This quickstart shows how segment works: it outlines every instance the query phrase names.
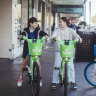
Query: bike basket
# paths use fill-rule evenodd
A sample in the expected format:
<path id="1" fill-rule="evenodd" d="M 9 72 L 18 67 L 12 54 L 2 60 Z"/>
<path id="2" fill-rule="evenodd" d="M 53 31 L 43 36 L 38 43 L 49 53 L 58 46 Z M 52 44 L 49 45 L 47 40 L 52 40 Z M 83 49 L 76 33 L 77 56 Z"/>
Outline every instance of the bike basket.
<path id="1" fill-rule="evenodd" d="M 39 57 L 42 53 L 43 42 L 41 40 L 37 40 L 35 44 L 35 41 L 33 44 L 32 40 L 32 38 L 28 43 L 29 50 L 29 54 L 33 56 L 38 55 Z"/>
<path id="2" fill-rule="evenodd" d="M 73 44 L 71 45 L 64 45 L 60 44 L 60 51 L 61 57 L 65 58 L 67 56 L 69 58 L 71 58 L 73 55 L 73 51 L 74 45 Z"/>
<path id="3" fill-rule="evenodd" d="M 94 54 L 96 57 L 96 45 L 94 45 Z"/>

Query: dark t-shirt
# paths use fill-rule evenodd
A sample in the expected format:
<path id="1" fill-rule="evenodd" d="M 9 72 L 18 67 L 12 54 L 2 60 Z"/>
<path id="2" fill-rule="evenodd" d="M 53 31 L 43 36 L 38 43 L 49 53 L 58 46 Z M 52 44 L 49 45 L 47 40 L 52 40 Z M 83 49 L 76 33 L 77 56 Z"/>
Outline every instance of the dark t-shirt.
<path id="1" fill-rule="evenodd" d="M 35 39 L 35 35 L 34 32 L 30 32 L 30 39 Z"/>

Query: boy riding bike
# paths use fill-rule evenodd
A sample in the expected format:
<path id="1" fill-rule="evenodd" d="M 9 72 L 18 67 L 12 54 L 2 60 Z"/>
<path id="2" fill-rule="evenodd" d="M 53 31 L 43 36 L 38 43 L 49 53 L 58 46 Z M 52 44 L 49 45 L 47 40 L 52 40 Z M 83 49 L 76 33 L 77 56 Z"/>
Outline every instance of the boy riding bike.
<path id="1" fill-rule="evenodd" d="M 66 17 L 62 17 L 61 19 L 60 17 L 60 21 L 59 24 L 60 28 L 56 29 L 55 30 L 53 33 L 51 40 L 55 40 L 53 39 L 57 37 L 59 40 L 71 40 L 71 41 L 76 39 L 77 37 L 80 41 L 81 44 L 82 40 L 78 34 L 71 28 L 66 27 L 68 26 L 68 21 Z M 61 61 L 62 59 L 60 55 L 60 45 L 57 41 L 55 44 L 55 62 L 53 72 L 53 79 L 51 87 L 52 89 L 56 89 L 56 84 L 60 83 L 59 80 L 60 82 L 59 77 L 59 70 L 61 66 Z M 74 67 L 73 58 L 71 58 L 70 71 L 70 79 L 69 83 L 71 83 L 72 87 L 72 89 L 77 89 L 75 81 L 75 72 Z"/>
<path id="2" fill-rule="evenodd" d="M 29 39 L 37 39 L 38 35 L 38 31 L 39 32 L 39 36 L 41 37 L 46 36 L 44 37 L 48 38 L 47 32 L 46 34 L 43 30 L 41 30 L 37 27 L 38 23 L 38 20 L 34 17 L 33 17 L 29 19 L 28 22 L 28 27 L 26 28 L 24 28 L 24 30 L 19 37 L 20 40 L 22 37 L 23 36 L 25 36 Z M 23 58 L 20 70 L 20 76 L 17 83 L 17 86 L 21 87 L 22 86 L 23 78 L 23 69 L 26 65 L 28 58 L 29 58 L 28 45 L 27 41 L 24 41 L 23 54 L 22 58 L 23 56 Z M 41 68 L 39 63 L 40 77 L 40 84 L 42 87 L 42 83 L 41 72 Z"/>

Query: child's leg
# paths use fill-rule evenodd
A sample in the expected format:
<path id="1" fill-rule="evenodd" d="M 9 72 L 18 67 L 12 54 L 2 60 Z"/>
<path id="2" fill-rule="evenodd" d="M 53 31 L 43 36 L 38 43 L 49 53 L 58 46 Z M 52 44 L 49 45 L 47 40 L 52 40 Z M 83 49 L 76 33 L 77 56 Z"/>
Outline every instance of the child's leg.
<path id="1" fill-rule="evenodd" d="M 62 59 L 60 55 L 60 52 L 55 52 L 55 62 L 53 72 L 53 79 L 52 83 L 59 83 L 59 70 L 61 66 L 61 61 Z"/>
<path id="2" fill-rule="evenodd" d="M 26 65 L 27 61 L 29 57 L 30 56 L 26 56 L 26 58 L 23 58 L 21 65 L 20 72 L 20 77 L 24 76 L 23 75 L 23 69 Z"/>
<path id="3" fill-rule="evenodd" d="M 73 58 L 71 58 L 70 69 L 70 78 L 71 88 L 72 90 L 76 90 L 77 88 L 75 81 L 75 71 L 74 67 Z"/>
<path id="4" fill-rule="evenodd" d="M 42 81 L 41 70 L 41 65 L 39 61 L 39 66 L 40 78 L 40 86 L 42 86 Z"/>
<path id="5" fill-rule="evenodd" d="M 26 58 L 23 58 L 20 70 L 20 76 L 17 83 L 17 86 L 20 87 L 22 86 L 23 78 L 22 79 L 23 73 L 23 69 L 25 66 L 27 62 L 29 56 L 26 56 Z"/>
<path id="6" fill-rule="evenodd" d="M 75 71 L 74 67 L 73 58 L 71 58 L 70 65 L 70 81 L 74 83 L 75 83 Z"/>
<path id="7" fill-rule="evenodd" d="M 40 76 L 41 78 L 41 65 L 39 61 L 39 66 Z"/>

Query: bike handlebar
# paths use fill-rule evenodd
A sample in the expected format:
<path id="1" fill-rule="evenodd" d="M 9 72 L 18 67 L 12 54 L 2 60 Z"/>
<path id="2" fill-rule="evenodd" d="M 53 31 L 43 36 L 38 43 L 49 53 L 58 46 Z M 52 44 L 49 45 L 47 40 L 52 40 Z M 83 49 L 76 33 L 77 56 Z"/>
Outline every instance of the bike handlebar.
<path id="1" fill-rule="evenodd" d="M 74 44 L 80 40 L 77 38 L 75 40 L 71 41 L 69 39 L 69 42 L 72 42 Z M 54 40 L 56 40 L 58 42 L 67 41 L 65 40 L 59 40 L 58 38 L 54 38 Z"/>
<path id="2" fill-rule="evenodd" d="M 28 40 L 30 39 L 28 39 L 24 36 L 22 36 L 23 40 L 29 41 Z M 44 35 L 41 39 L 42 41 L 46 39 L 45 38 Z"/>
<path id="3" fill-rule="evenodd" d="M 28 39 L 24 36 L 22 36 L 23 40 L 27 40 Z"/>

